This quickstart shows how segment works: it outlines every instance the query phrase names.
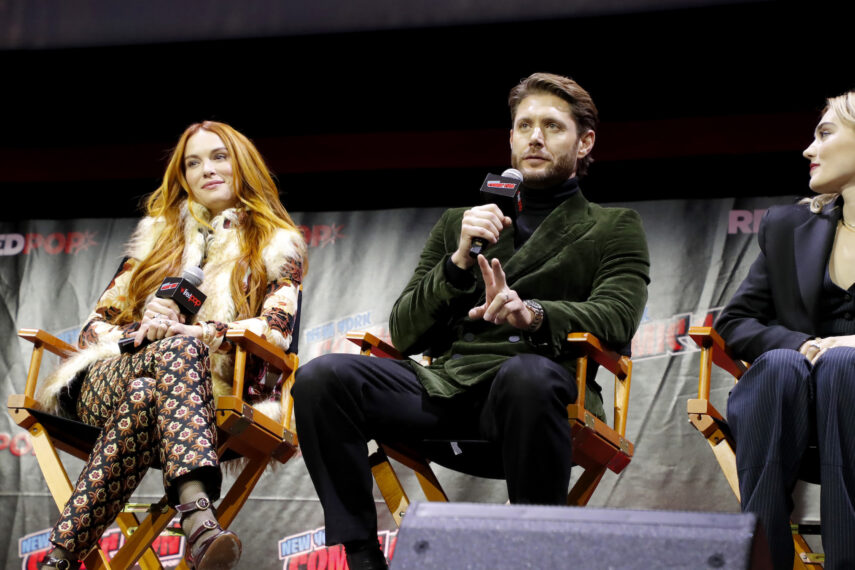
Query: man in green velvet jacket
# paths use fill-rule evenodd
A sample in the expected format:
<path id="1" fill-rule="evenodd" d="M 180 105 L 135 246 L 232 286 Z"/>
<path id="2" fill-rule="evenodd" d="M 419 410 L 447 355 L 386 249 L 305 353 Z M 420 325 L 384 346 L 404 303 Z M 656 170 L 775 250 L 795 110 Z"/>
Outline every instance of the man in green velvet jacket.
<path id="1" fill-rule="evenodd" d="M 432 231 L 412 278 L 394 306 L 390 320 L 393 342 L 403 353 L 417 353 L 430 348 L 435 357 L 429 366 L 414 368 L 429 395 L 448 398 L 493 378 L 501 364 L 508 358 L 525 353 L 541 354 L 564 366 L 572 376 L 575 372 L 575 356 L 566 342 L 568 332 L 589 332 L 618 349 L 628 345 L 639 323 L 647 296 L 648 264 L 645 238 L 638 213 L 623 208 L 604 208 L 587 201 L 578 190 L 554 209 L 527 241 L 515 252 L 513 228 L 500 232 L 496 245 L 488 248 L 486 257 L 504 276 L 505 292 L 498 295 L 510 317 L 516 308 L 520 324 L 503 317 L 499 323 L 481 318 L 469 318 L 468 309 L 486 303 L 485 274 L 489 280 L 493 267 L 477 273 L 461 288 L 446 279 L 446 264 L 456 251 L 464 209 L 448 210 Z M 543 320 L 536 331 L 527 331 L 533 313 L 522 299 L 536 302 L 543 310 Z M 602 399 L 595 385 L 585 399 L 586 407 L 602 416 Z"/>
<path id="2" fill-rule="evenodd" d="M 293 393 L 303 456 L 325 511 L 327 544 L 344 543 L 351 569 L 386 568 L 376 542 L 376 519 L 366 447 L 368 439 L 411 441 L 426 439 L 488 439 L 497 445 L 511 503 L 564 504 L 572 465 L 572 441 L 565 407 L 576 400 L 575 361 L 565 341 L 567 333 L 587 331 L 616 348 L 628 345 L 640 321 L 647 297 L 649 263 L 644 233 L 638 214 L 628 209 L 600 207 L 585 200 L 577 181 L 590 164 L 598 113 L 588 93 L 570 78 L 537 72 L 512 89 L 509 100 L 513 122 L 510 139 L 512 165 L 522 173 L 521 209 L 513 222 L 494 204 L 447 211 L 433 229 L 412 278 L 393 308 L 390 320 L 393 343 L 406 355 L 428 350 L 434 358 L 430 365 L 346 355 L 325 355 L 299 368 Z M 589 380 L 585 407 L 602 416 L 602 401 L 597 384 Z M 486 241 L 486 255 L 470 256 L 472 240 Z"/>

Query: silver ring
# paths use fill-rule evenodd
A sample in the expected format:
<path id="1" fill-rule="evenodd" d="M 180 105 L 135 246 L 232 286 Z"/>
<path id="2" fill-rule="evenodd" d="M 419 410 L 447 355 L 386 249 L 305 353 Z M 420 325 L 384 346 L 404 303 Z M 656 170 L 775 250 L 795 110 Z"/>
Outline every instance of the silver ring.
<path id="1" fill-rule="evenodd" d="M 810 341 L 808 344 L 809 346 L 818 349 L 816 350 L 821 350 L 822 347 L 821 346 L 818 342 L 814 341 Z"/>

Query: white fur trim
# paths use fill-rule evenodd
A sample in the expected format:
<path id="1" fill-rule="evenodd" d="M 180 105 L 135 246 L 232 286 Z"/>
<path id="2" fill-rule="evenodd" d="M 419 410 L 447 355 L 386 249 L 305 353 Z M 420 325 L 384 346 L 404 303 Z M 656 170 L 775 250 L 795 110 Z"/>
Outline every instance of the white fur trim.
<path id="1" fill-rule="evenodd" d="M 45 410 L 54 414 L 60 414 L 62 411 L 59 406 L 58 398 L 61 391 L 68 386 L 78 373 L 90 366 L 95 362 L 119 355 L 119 350 L 116 338 L 105 341 L 82 350 L 65 360 L 43 381 L 36 398 L 42 405 Z"/>
<path id="2" fill-rule="evenodd" d="M 255 404 L 251 407 L 278 423 L 282 423 L 282 419 L 284 415 L 284 411 L 279 400 L 266 400 Z"/>
<path id="3" fill-rule="evenodd" d="M 232 322 L 236 316 L 236 309 L 231 294 L 231 276 L 235 263 L 240 259 L 241 253 L 238 236 L 239 226 L 233 221 L 229 228 L 225 227 L 226 216 L 227 211 L 212 220 L 213 232 L 207 243 L 207 256 L 203 267 L 204 279 L 199 289 L 208 296 L 195 318 L 196 321 L 216 320 L 222 322 Z"/>
<path id="4" fill-rule="evenodd" d="M 165 221 L 161 218 L 157 218 L 145 217 L 139 221 L 125 249 L 126 255 L 139 260 L 143 259 L 150 253 L 165 227 Z"/>
<path id="5" fill-rule="evenodd" d="M 293 339 L 291 335 L 284 337 L 279 330 L 269 328 L 268 331 L 267 339 L 278 346 L 287 351 Z"/>
<path id="6" fill-rule="evenodd" d="M 262 252 L 262 258 L 268 273 L 267 277 L 270 281 L 281 277 L 281 270 L 284 264 L 290 259 L 298 259 L 302 257 L 302 249 L 300 246 L 303 240 L 302 235 L 298 231 L 283 228 L 276 231 L 272 237 L 270 243 L 266 246 Z"/>

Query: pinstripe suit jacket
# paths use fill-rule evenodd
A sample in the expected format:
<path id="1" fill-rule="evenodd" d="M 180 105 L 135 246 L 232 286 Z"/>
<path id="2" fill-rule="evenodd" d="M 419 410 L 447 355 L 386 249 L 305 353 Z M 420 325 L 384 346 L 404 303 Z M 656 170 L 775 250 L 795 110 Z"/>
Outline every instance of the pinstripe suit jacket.
<path id="1" fill-rule="evenodd" d="M 834 239 L 836 226 L 842 215 L 839 200 L 825 206 L 821 213 L 813 214 L 805 203 L 772 207 L 766 213 L 759 228 L 758 237 L 761 252 L 751 267 L 747 276 L 716 322 L 715 327 L 739 357 L 751 362 L 765 352 L 777 348 L 789 348 L 797 350 L 807 339 L 816 336 L 819 322 L 818 307 L 825 273 Z"/>

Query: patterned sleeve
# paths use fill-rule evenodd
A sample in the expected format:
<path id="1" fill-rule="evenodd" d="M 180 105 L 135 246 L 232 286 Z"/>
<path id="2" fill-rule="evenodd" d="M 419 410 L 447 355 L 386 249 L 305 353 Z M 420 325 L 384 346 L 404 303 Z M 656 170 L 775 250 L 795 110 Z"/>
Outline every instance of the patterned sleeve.
<path id="1" fill-rule="evenodd" d="M 139 328 L 139 321 L 120 326 L 111 324 L 110 320 L 120 313 L 126 306 L 128 287 L 133 270 L 138 261 L 127 256 L 122 262 L 112 280 L 101 295 L 87 321 L 81 330 L 78 342 L 80 349 L 102 342 L 115 342 Z"/>
<path id="2" fill-rule="evenodd" d="M 235 347 L 224 338 L 228 328 L 238 328 L 247 329 L 272 342 L 286 351 L 291 343 L 291 335 L 295 320 L 300 286 L 302 282 L 302 259 L 290 258 L 281 267 L 277 277 L 268 283 L 260 314 L 258 317 L 233 322 L 228 324 L 212 321 L 201 323 L 204 331 L 203 340 L 212 351 L 229 352 Z"/>

